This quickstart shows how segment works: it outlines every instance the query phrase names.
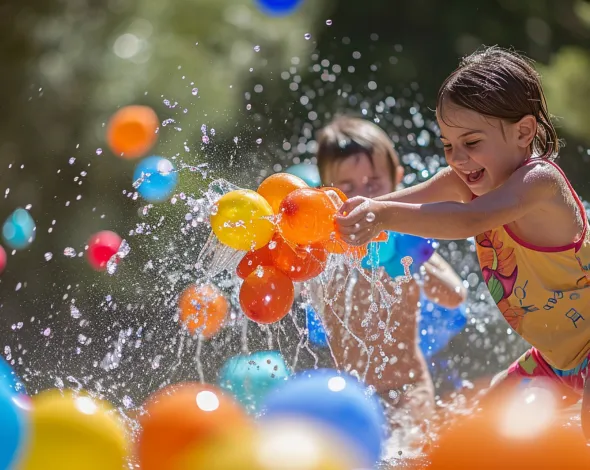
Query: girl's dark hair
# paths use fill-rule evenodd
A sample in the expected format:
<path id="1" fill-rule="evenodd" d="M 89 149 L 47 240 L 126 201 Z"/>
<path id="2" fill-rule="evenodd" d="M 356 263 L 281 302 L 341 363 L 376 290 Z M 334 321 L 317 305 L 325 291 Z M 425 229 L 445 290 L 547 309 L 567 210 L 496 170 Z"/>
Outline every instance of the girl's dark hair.
<path id="1" fill-rule="evenodd" d="M 551 121 L 539 74 L 532 65 L 532 61 L 511 51 L 495 46 L 483 49 L 463 59 L 458 67 L 445 81 L 440 88 L 437 97 L 437 108 L 440 118 L 444 121 L 444 103 L 449 101 L 456 105 L 472 110 L 483 115 L 515 123 L 527 115 L 535 116 L 537 123 L 537 132 L 532 144 L 533 153 L 539 157 L 553 160 L 557 157 L 559 142 L 556 131 Z"/>
<path id="2" fill-rule="evenodd" d="M 336 161 L 340 161 L 353 155 L 365 154 L 373 165 L 373 155 L 383 152 L 387 159 L 392 181 L 396 181 L 397 168 L 400 164 L 399 159 L 392 142 L 385 131 L 375 124 L 368 120 L 349 116 L 339 116 L 318 132 L 317 139 L 318 146 L 316 155 L 320 174 L 323 184 L 329 185 L 333 183 L 326 180 L 327 168 Z"/>

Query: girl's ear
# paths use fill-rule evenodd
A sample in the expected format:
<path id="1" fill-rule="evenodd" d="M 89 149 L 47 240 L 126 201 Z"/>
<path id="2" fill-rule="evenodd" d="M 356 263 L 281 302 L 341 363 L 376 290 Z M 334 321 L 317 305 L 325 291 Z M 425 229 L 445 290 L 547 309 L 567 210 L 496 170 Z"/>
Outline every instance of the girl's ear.
<path id="1" fill-rule="evenodd" d="M 519 146 L 523 148 L 528 148 L 532 143 L 536 135 L 537 131 L 537 122 L 535 117 L 531 115 L 527 115 L 520 119 L 515 125 L 516 129 L 516 135 L 517 141 Z"/>

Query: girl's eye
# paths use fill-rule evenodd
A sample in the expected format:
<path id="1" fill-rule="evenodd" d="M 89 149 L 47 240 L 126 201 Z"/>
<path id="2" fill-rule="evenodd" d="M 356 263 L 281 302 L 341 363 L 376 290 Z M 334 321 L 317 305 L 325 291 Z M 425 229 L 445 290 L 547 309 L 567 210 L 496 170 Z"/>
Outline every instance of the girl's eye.
<path id="1" fill-rule="evenodd" d="M 452 145 L 451 147 L 451 144 L 443 144 L 443 148 L 447 150 L 451 149 Z"/>
<path id="2" fill-rule="evenodd" d="M 474 146 L 481 141 L 479 140 L 475 140 L 477 141 L 466 142 L 465 145 L 469 147 L 473 147 Z"/>

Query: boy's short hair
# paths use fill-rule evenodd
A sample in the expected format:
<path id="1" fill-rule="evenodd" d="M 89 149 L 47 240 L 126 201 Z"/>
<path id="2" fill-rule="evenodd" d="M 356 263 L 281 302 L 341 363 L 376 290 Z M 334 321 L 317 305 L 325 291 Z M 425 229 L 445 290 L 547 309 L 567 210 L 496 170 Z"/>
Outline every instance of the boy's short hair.
<path id="1" fill-rule="evenodd" d="M 327 168 L 335 162 L 357 154 L 365 154 L 373 166 L 373 156 L 381 152 L 386 155 L 393 183 L 397 178 L 397 169 L 400 165 L 399 158 L 388 135 L 377 125 L 365 119 L 347 116 L 339 116 L 317 133 L 317 161 L 322 183 L 330 186 L 333 182 L 326 181 Z"/>

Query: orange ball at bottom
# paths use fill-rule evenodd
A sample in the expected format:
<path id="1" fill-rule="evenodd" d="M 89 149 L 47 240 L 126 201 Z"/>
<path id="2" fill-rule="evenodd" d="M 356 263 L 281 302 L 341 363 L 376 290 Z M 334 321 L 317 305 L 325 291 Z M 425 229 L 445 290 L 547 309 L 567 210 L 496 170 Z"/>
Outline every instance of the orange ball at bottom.
<path id="1" fill-rule="evenodd" d="M 211 284 L 205 284 L 203 285 L 191 285 L 184 290 L 179 299 L 178 306 L 180 313 L 180 319 L 187 327 L 192 334 L 200 330 L 202 335 L 206 337 L 210 337 L 216 334 L 221 328 L 229 310 L 229 303 L 217 287 Z"/>
<path id="2" fill-rule="evenodd" d="M 289 311 L 294 300 L 294 288 L 293 283 L 289 277 L 278 269 L 274 267 L 260 267 L 247 276 L 241 287 L 239 297 L 241 307 L 247 317 L 259 323 L 269 324 L 281 320 Z"/>
<path id="3" fill-rule="evenodd" d="M 138 442 L 138 458 L 142 470 L 188 470 L 192 468 L 182 464 L 187 454 L 202 446 L 212 445 L 219 440 L 223 440 L 230 431 L 249 430 L 252 425 L 247 415 L 235 402 L 213 386 L 194 383 L 186 383 L 168 387 L 154 394 L 147 402 L 145 406 L 146 413 L 138 419 L 141 426 Z"/>

